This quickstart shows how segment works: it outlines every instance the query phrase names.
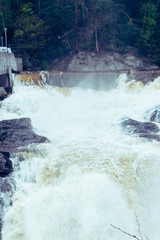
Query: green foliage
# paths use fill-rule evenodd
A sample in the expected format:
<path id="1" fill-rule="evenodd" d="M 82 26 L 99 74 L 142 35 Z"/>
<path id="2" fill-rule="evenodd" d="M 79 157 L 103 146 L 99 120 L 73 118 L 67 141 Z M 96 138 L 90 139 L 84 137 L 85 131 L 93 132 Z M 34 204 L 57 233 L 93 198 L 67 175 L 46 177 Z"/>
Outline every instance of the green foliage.
<path id="1" fill-rule="evenodd" d="M 141 14 L 140 22 L 141 26 L 140 35 L 141 39 L 140 37 L 139 47 L 146 53 L 149 54 L 149 53 L 154 46 L 155 48 L 154 36 L 155 30 L 156 30 L 158 14 L 158 6 L 155 4 L 149 1 L 144 3 L 143 3 L 140 9 L 140 16 Z"/>
<path id="2" fill-rule="evenodd" d="M 17 18 L 16 23 L 17 29 L 15 30 L 14 37 L 19 39 L 20 42 L 24 42 L 23 41 L 27 43 L 29 42 L 33 44 L 34 44 L 34 48 L 36 46 L 43 35 L 44 31 L 44 23 L 42 19 L 35 15 L 32 9 L 32 5 L 31 3 L 27 3 L 22 5 L 20 10 L 20 14 Z"/>
<path id="3" fill-rule="evenodd" d="M 93 51 L 94 50 L 94 46 L 92 42 L 90 41 L 84 41 L 81 45 L 80 43 L 80 47 L 82 50 Z"/>
<path id="4" fill-rule="evenodd" d="M 50 61 L 55 57 L 71 54 L 75 51 L 85 50 L 90 51 L 105 51 L 112 50 L 120 52 L 125 52 L 134 49 L 142 55 L 146 56 L 157 63 L 160 63 L 160 32 L 159 28 L 160 16 L 160 0 L 85 0 L 10 0 L 0 0 L 0 33 L 4 38 L 4 27 L 7 27 L 9 44 L 17 44 L 14 50 L 16 54 L 25 56 L 31 62 L 33 67 L 48 68 Z"/>

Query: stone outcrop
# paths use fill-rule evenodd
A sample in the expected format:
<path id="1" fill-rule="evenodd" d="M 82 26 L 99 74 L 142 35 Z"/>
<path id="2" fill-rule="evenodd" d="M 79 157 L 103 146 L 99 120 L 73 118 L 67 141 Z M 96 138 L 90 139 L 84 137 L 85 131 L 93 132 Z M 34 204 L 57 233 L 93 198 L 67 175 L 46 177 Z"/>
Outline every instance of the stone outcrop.
<path id="1" fill-rule="evenodd" d="M 136 70 L 142 70 L 159 69 L 158 67 L 150 63 L 146 60 L 142 58 L 138 57 L 133 54 L 120 54 L 116 52 L 105 52 L 97 54 L 93 52 L 85 52 L 83 51 L 76 54 L 71 57 L 66 58 L 66 61 L 60 59 L 53 62 L 53 66 L 52 69 L 54 70 L 67 71 L 74 71 L 78 72 L 83 71 L 104 71 L 131 70 L 129 69 Z"/>
<path id="2" fill-rule="evenodd" d="M 160 141 L 160 135 L 156 134 L 159 133 L 159 128 L 155 123 L 147 122 L 143 122 L 137 121 L 133 119 L 127 118 L 129 119 L 124 119 L 121 124 L 122 127 L 124 132 L 127 134 L 132 134 L 139 137 L 147 138 L 147 139 Z"/>
<path id="3" fill-rule="evenodd" d="M 14 153 L 18 151 L 20 147 L 24 147 L 32 143 L 42 143 L 48 141 L 46 137 L 40 136 L 35 133 L 34 132 L 32 128 L 31 121 L 29 118 L 19 118 L 21 119 L 16 119 L 6 120 L 0 121 L 0 176 L 3 177 L 7 175 L 13 171 L 12 163 L 9 158 L 10 157 L 10 153 Z"/>
<path id="4" fill-rule="evenodd" d="M 46 139 L 48 138 L 41 136 L 40 136 L 33 132 L 33 131 L 30 118 L 19 118 L 21 119 L 16 119 L 6 120 L 0 121 L 0 152 L 8 152 L 12 153 L 17 151 L 19 147 L 27 146 L 28 145 L 32 143 L 42 143 L 48 140 Z"/>

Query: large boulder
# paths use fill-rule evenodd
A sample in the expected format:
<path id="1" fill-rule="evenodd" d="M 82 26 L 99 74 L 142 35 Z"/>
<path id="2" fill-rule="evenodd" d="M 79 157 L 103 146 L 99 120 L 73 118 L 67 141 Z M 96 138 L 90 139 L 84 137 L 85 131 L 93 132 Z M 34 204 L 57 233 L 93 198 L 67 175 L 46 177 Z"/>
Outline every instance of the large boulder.
<path id="1" fill-rule="evenodd" d="M 27 146 L 28 145 L 32 143 L 42 143 L 48 141 L 46 137 L 40 136 L 35 133 L 34 132 L 32 128 L 31 121 L 29 118 L 19 118 L 21 119 L 16 119 L 6 120 L 0 121 L 0 151 L 9 152 L 16 152 L 19 147 Z"/>
<path id="2" fill-rule="evenodd" d="M 135 135 L 139 137 L 147 138 L 148 139 L 160 141 L 160 137 L 157 133 L 159 132 L 159 128 L 155 123 L 147 122 L 143 122 L 137 121 L 133 119 L 127 118 L 129 119 L 124 119 L 121 123 L 121 125 L 123 129 L 126 134 L 131 134 Z"/>
<path id="3" fill-rule="evenodd" d="M 123 120 L 121 124 L 127 131 L 129 133 L 135 133 L 133 134 L 140 133 L 149 134 L 153 133 L 157 133 L 159 131 L 159 127 L 155 124 L 150 122 L 143 122 L 137 121 L 133 119 L 128 118 L 128 119 Z"/>

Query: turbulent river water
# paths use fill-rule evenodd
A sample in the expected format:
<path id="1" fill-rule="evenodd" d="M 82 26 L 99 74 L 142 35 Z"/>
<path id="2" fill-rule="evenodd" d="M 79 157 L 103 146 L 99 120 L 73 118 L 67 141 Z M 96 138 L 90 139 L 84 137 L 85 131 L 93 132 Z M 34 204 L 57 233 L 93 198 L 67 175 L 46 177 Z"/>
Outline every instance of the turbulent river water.
<path id="1" fill-rule="evenodd" d="M 117 80 L 116 87 L 110 90 L 83 89 L 78 87 L 70 88 L 61 88 L 48 86 L 42 83 L 37 85 L 31 83 L 27 85 L 15 79 L 14 93 L 2 103 L 0 110 L 0 120 L 7 119 L 25 117 L 31 118 L 34 131 L 49 138 L 50 142 L 37 145 L 33 144 L 28 147 L 28 151 L 23 152 L 12 159 L 14 163 L 14 177 L 17 187 L 13 197 L 13 205 L 5 210 L 2 238 L 4 240 L 124 240 L 133 238 L 112 226 L 112 225 L 132 235 L 136 235 L 140 239 L 158 240 L 160 235 L 160 143 L 141 138 L 125 135 L 120 126 L 121 119 L 126 116 L 137 120 L 144 121 L 144 113 L 149 109 L 160 104 L 160 78 L 144 86 L 143 83 L 133 81 L 128 83 L 126 75 L 122 74 Z"/>

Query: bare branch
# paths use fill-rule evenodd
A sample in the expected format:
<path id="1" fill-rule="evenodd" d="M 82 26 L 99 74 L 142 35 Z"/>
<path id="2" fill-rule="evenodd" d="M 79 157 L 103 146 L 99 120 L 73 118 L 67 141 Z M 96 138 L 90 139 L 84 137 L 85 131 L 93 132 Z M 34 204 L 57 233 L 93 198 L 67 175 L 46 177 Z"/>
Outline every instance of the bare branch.
<path id="1" fill-rule="evenodd" d="M 120 10 L 121 12 L 125 14 L 128 18 L 129 20 L 128 24 L 131 25 L 132 25 L 133 22 L 131 21 L 133 21 L 126 12 L 124 12 L 121 8 Z"/>
<path id="2" fill-rule="evenodd" d="M 122 230 L 122 229 L 115 226 L 111 224 L 112 227 L 118 230 L 131 237 L 136 239 L 137 240 L 142 240 L 134 235 L 128 233 Z"/>
<path id="3" fill-rule="evenodd" d="M 143 240 L 143 238 L 141 232 L 140 224 L 138 220 L 138 217 L 136 215 L 136 219 L 138 227 L 138 231 L 141 238 L 141 240 Z"/>
<path id="4" fill-rule="evenodd" d="M 0 12 L 2 21 L 3 29 L 5 28 L 4 20 L 2 11 Z"/>
<path id="5" fill-rule="evenodd" d="M 149 239 L 146 235 L 146 239 L 149 240 Z"/>
<path id="6" fill-rule="evenodd" d="M 75 29 L 71 29 L 71 30 L 65 33 L 63 34 L 65 35 L 59 36 L 57 37 L 59 38 L 63 38 L 67 36 L 69 36 L 67 35 Z"/>

